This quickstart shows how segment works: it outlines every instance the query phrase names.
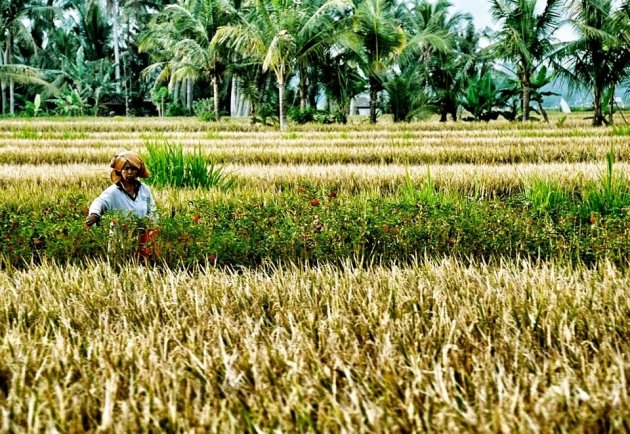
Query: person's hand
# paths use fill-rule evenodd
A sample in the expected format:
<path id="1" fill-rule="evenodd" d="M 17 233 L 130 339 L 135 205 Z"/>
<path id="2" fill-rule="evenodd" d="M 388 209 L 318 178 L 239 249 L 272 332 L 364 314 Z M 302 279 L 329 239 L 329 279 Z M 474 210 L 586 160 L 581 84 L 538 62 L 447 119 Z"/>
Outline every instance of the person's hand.
<path id="1" fill-rule="evenodd" d="M 84 221 L 84 226 L 86 229 L 99 222 L 100 218 L 100 216 L 96 214 L 90 214 L 87 218 L 85 222 Z"/>

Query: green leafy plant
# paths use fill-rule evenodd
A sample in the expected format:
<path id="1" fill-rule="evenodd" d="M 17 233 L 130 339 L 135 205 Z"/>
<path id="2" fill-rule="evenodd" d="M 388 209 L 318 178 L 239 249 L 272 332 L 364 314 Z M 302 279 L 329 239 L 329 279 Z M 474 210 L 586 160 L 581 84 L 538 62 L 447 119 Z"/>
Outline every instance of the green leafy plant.
<path id="1" fill-rule="evenodd" d="M 226 172 L 223 166 L 218 165 L 208 160 L 198 145 L 191 154 L 185 154 L 181 144 L 172 144 L 165 140 L 149 140 L 144 142 L 148 153 L 146 163 L 153 175 L 147 180 L 152 184 L 158 186 L 190 187 L 197 188 L 217 188 L 225 190 L 233 187 L 236 179 L 232 174 Z"/>
<path id="2" fill-rule="evenodd" d="M 590 263 L 604 259 L 627 266 L 629 247 L 626 210 L 617 215 L 595 213 L 582 195 L 565 192 L 567 202 L 558 207 L 551 218 L 519 200 L 505 198 L 470 200 L 460 195 L 437 190 L 429 178 L 420 189 L 408 187 L 416 201 L 407 200 L 404 192 L 389 197 L 367 194 L 360 197 L 340 196 L 309 188 L 268 196 L 228 195 L 213 197 L 212 202 L 199 197 L 167 216 L 163 214 L 157 224 L 159 234 L 149 247 L 157 249 L 160 260 L 169 265 L 196 266 L 213 256 L 220 265 L 253 266 L 267 261 L 337 263 L 360 257 L 367 260 L 402 263 L 419 254 L 442 258 L 445 254 L 486 260 L 501 258 L 531 258 Z M 0 209 L 0 255 L 16 266 L 27 266 L 31 261 L 52 258 L 60 262 L 80 262 L 106 256 L 110 224 L 118 225 L 121 235 L 129 233 L 120 246 L 130 257 L 137 248 L 135 228 L 144 229 L 143 224 L 113 213 L 106 214 L 101 225 L 87 232 L 81 227 L 89 198 L 73 193 L 66 197 L 40 200 Z M 554 199 L 541 194 L 547 204 L 552 204 Z M 630 196 L 622 196 L 627 211 Z"/>
<path id="3" fill-rule="evenodd" d="M 297 124 L 304 124 L 315 121 L 314 120 L 315 115 L 318 110 L 311 108 L 306 108 L 305 110 L 301 110 L 297 107 L 289 108 L 287 115 L 290 121 Z"/>
<path id="4" fill-rule="evenodd" d="M 67 116 L 81 116 L 85 115 L 89 107 L 86 96 L 77 89 L 71 89 L 63 92 L 56 98 L 52 101 L 57 105 L 56 110 L 59 114 Z"/>
<path id="5" fill-rule="evenodd" d="M 279 125 L 279 118 L 278 118 L 276 105 L 271 103 L 261 103 L 256 114 L 256 116 L 252 119 L 254 123 L 260 123 L 264 125 Z"/>
<path id="6" fill-rule="evenodd" d="M 630 125 L 617 125 L 613 126 L 613 135 L 618 136 L 630 136 Z"/>
<path id="7" fill-rule="evenodd" d="M 427 175 L 424 179 L 420 188 L 416 188 L 414 184 L 408 169 L 406 169 L 405 176 L 405 183 L 402 192 L 402 196 L 405 202 L 413 204 L 420 202 L 429 206 L 433 207 L 439 204 L 448 202 L 448 192 L 444 192 L 438 191 L 431 173 L 430 168 L 427 168 Z"/>
<path id="8" fill-rule="evenodd" d="M 556 123 L 556 127 L 559 128 L 563 128 L 566 122 L 568 116 L 564 115 L 557 119 Z"/>
<path id="9" fill-rule="evenodd" d="M 193 111 L 197 118 L 202 121 L 216 121 L 216 114 L 214 110 L 214 98 L 207 98 L 205 99 L 201 99 L 193 102 Z"/>
<path id="10" fill-rule="evenodd" d="M 615 155 L 613 145 L 610 150 L 606 155 L 606 171 L 600 178 L 598 183 L 593 182 L 585 192 L 585 202 L 588 206 L 586 211 L 598 212 L 603 214 L 619 212 L 623 207 L 627 206 L 628 199 L 630 198 L 630 188 L 621 172 L 617 173 L 614 169 Z"/>
<path id="11" fill-rule="evenodd" d="M 308 108 L 302 111 L 298 107 L 289 109 L 288 114 L 289 120 L 297 124 L 304 124 L 312 122 L 320 124 L 325 124 L 344 123 L 345 117 L 339 112 L 331 113 L 327 111 L 313 108 Z"/>
<path id="12" fill-rule="evenodd" d="M 393 120 L 395 122 L 418 120 L 425 120 L 435 112 L 435 108 L 429 103 L 429 98 L 420 86 L 418 77 L 412 74 L 401 74 L 384 83 L 384 87 L 388 96 L 386 110 L 392 114 Z"/>
<path id="13" fill-rule="evenodd" d="M 41 96 L 40 94 L 36 94 L 33 101 L 26 101 L 24 109 L 27 116 L 35 117 L 39 114 L 41 107 Z"/>
<path id="14" fill-rule="evenodd" d="M 159 117 L 164 117 L 166 110 L 166 104 L 169 100 L 168 88 L 165 85 L 160 87 L 154 88 L 151 91 L 151 98 L 158 111 Z"/>
<path id="15" fill-rule="evenodd" d="M 187 108 L 181 104 L 174 102 L 172 102 L 166 106 L 166 116 L 186 116 L 190 114 Z"/>
<path id="16" fill-rule="evenodd" d="M 500 91 L 498 90 L 491 73 L 487 70 L 481 77 L 472 79 L 467 90 L 464 100 L 462 104 L 465 109 L 472 114 L 475 121 L 485 121 L 496 120 L 502 112 L 498 111 L 495 107 L 502 107 L 505 105 L 506 97 L 501 96 Z"/>
<path id="17" fill-rule="evenodd" d="M 569 198 L 568 194 L 559 184 L 543 179 L 534 179 L 524 187 L 524 195 L 526 203 L 538 212 L 548 212 L 559 211 L 562 205 L 568 202 Z"/>

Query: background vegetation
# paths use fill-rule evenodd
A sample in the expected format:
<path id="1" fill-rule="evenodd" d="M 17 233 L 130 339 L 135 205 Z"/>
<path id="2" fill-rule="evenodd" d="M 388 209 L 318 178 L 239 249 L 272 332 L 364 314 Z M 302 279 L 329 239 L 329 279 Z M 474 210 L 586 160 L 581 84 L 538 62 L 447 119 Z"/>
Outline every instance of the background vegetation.
<path id="1" fill-rule="evenodd" d="M 361 94 L 367 99 L 359 103 L 375 124 L 378 115 L 391 112 L 395 122 L 421 119 L 436 112 L 442 121 L 461 117 L 488 121 L 501 117 L 512 120 L 547 119 L 542 100 L 551 94 L 548 85 L 553 81 L 590 94 L 593 126 L 613 122 L 617 98 L 627 84 L 630 62 L 630 27 L 627 0 L 552 0 L 537 8 L 537 0 L 495 0 L 488 2 L 497 30 L 475 29 L 471 16 L 457 12 L 447 0 L 322 0 L 303 2 L 288 0 L 239 1 L 235 0 L 132 0 L 1 0 L 0 5 L 0 74 L 3 114 L 30 116 L 49 114 L 68 116 L 115 114 L 175 116 L 194 114 L 204 120 L 216 120 L 227 114 L 248 115 L 254 123 L 287 125 L 287 115 L 294 122 L 344 123 L 350 114 L 353 98 Z M 562 24 L 571 26 L 576 39 L 561 43 L 554 37 Z"/>

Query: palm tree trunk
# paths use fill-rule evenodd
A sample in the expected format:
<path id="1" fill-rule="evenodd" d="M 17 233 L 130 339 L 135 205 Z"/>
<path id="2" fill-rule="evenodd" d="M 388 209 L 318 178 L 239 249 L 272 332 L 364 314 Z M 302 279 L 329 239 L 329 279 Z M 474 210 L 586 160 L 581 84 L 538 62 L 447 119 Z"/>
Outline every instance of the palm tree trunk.
<path id="1" fill-rule="evenodd" d="M 13 79 L 9 79 L 9 106 L 10 114 L 13 115 L 14 113 L 14 107 L 15 103 L 14 96 L 14 83 Z M 11 34 L 8 38 L 6 64 L 9 65 L 12 63 L 12 50 L 13 38 Z"/>
<path id="2" fill-rule="evenodd" d="M 2 81 L 1 85 L 2 101 L 2 114 L 6 114 L 7 105 L 6 88 L 7 87 L 6 82 Z"/>
<path id="3" fill-rule="evenodd" d="M 2 105 L 2 114 L 6 114 L 7 103 L 6 94 L 6 87 L 7 87 L 6 83 L 3 79 L 0 83 L 0 89 L 2 96 L 1 95 Z M 1 53 L 0 54 L 0 64 L 4 65 L 5 63 L 6 65 L 6 51 L 5 51 Z"/>
<path id="4" fill-rule="evenodd" d="M 537 103 L 540 112 L 544 119 L 545 123 L 549 123 L 549 118 L 547 113 L 540 102 Z"/>
<path id="5" fill-rule="evenodd" d="M 192 114 L 193 104 L 193 88 L 194 82 L 192 78 L 187 79 L 187 108 L 190 114 L 191 112 Z"/>
<path id="6" fill-rule="evenodd" d="M 609 125 L 613 125 L 614 121 L 613 116 L 614 118 L 614 105 L 615 101 L 614 97 L 615 91 L 615 84 L 611 85 L 611 95 L 609 103 Z"/>
<path id="7" fill-rule="evenodd" d="M 10 106 L 10 114 L 12 115 L 14 114 L 15 104 L 14 82 L 12 79 L 11 79 L 9 82 L 9 86 Z"/>
<path id="8" fill-rule="evenodd" d="M 517 67 L 518 75 L 521 87 L 521 106 L 522 122 L 526 122 L 529 121 L 529 117 L 530 111 L 529 107 L 531 96 L 531 90 L 530 75 L 531 77 L 526 59 L 521 58 L 519 62 Z"/>
<path id="9" fill-rule="evenodd" d="M 7 43 L 5 55 L 5 65 L 9 65 L 12 64 L 12 57 L 13 35 L 9 30 L 7 37 Z M 9 110 L 10 114 L 14 114 L 14 83 L 12 79 L 10 79 L 8 84 L 9 90 Z"/>
<path id="10" fill-rule="evenodd" d="M 219 120 L 220 115 L 219 112 L 219 95 L 218 74 L 215 72 L 213 72 L 212 76 L 213 96 L 214 100 L 213 102 L 214 104 L 215 120 Z"/>
<path id="11" fill-rule="evenodd" d="M 378 83 L 376 78 L 371 75 L 369 80 L 370 84 L 370 123 L 375 124 L 377 120 L 377 115 L 376 111 L 378 91 Z"/>
<path id="12" fill-rule="evenodd" d="M 118 0 L 113 0 L 112 28 L 113 36 L 113 41 L 114 51 L 116 91 L 120 94 L 121 92 L 121 77 L 120 58 L 119 41 L 118 8 Z"/>
<path id="13" fill-rule="evenodd" d="M 247 116 L 246 106 L 245 108 L 246 101 L 245 92 L 242 91 L 241 84 L 241 79 L 235 75 L 233 79 L 233 87 L 235 90 L 237 104 L 236 107 L 236 116 Z"/>
<path id="14" fill-rule="evenodd" d="M 603 126 L 602 103 L 602 98 L 603 92 L 601 84 L 597 81 L 594 86 L 594 96 L 593 103 L 594 109 L 593 122 L 593 126 Z"/>
<path id="15" fill-rule="evenodd" d="M 230 95 L 230 111 L 229 109 L 230 116 L 238 116 L 238 96 L 239 98 L 236 79 L 236 74 L 233 74 L 231 78 Z"/>
<path id="16" fill-rule="evenodd" d="M 524 77 L 522 83 L 522 111 L 523 117 L 522 121 L 525 122 L 529 121 L 530 117 L 530 109 L 531 89 L 529 79 Z"/>
<path id="17" fill-rule="evenodd" d="M 306 110 L 307 102 L 307 79 L 305 69 L 301 64 L 299 67 L 299 82 L 300 104 L 300 111 L 304 112 Z"/>
<path id="18" fill-rule="evenodd" d="M 130 93 L 127 81 L 124 82 L 125 98 L 125 116 L 128 117 L 130 116 L 130 108 L 129 104 L 130 102 L 129 95 Z"/>
<path id="19" fill-rule="evenodd" d="M 286 130 L 287 124 L 286 126 L 285 109 L 285 103 L 284 99 L 285 97 L 285 88 L 284 77 L 280 77 L 278 81 L 278 86 L 279 108 L 279 114 L 280 130 L 282 131 Z"/>
<path id="20" fill-rule="evenodd" d="M 180 95 L 180 81 L 178 80 L 173 84 L 172 99 L 175 104 L 181 104 Z"/>

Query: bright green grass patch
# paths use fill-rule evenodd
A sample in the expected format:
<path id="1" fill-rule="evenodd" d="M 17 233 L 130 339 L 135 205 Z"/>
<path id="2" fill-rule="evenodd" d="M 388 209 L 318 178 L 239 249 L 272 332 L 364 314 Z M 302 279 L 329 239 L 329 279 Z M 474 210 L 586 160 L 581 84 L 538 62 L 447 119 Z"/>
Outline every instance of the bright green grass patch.
<path id="1" fill-rule="evenodd" d="M 209 160 L 203 153 L 199 145 L 191 152 L 184 153 L 182 145 L 171 143 L 165 140 L 161 141 L 145 141 L 148 154 L 146 161 L 147 166 L 153 175 L 147 179 L 147 183 L 160 187 L 174 187 L 211 188 L 229 189 L 234 185 L 235 179 L 231 174 L 227 173 L 223 167 Z"/>

